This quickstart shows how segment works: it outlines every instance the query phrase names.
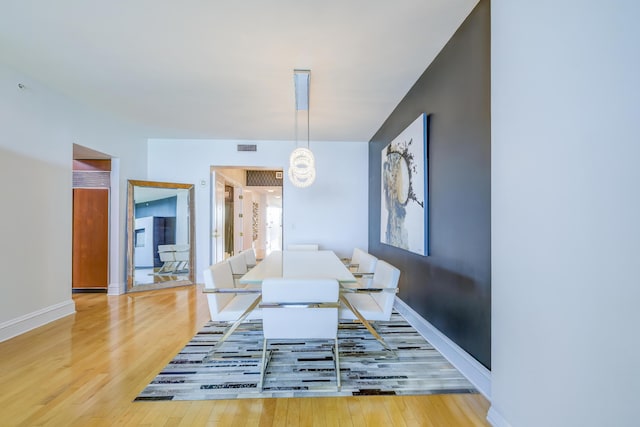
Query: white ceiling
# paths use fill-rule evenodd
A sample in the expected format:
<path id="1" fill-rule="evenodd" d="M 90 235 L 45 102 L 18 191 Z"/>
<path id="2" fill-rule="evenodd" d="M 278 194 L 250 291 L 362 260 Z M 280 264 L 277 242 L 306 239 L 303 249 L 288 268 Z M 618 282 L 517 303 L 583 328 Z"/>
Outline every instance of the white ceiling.
<path id="1" fill-rule="evenodd" d="M 84 103 L 116 114 L 145 127 L 149 137 L 282 140 L 295 138 L 293 68 L 311 68 L 310 130 L 311 140 L 368 141 L 378 129 L 474 7 L 478 0 L 250 0 L 238 1 L 204 0 L 131 0 L 126 2 L 74 0 L 41 1 L 35 0 L 0 0 L 0 60 Z"/>

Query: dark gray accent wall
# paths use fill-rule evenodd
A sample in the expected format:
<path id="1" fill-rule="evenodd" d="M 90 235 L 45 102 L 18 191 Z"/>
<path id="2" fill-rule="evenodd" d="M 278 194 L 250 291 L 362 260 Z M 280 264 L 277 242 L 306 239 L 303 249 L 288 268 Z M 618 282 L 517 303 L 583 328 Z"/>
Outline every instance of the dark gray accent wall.
<path id="1" fill-rule="evenodd" d="M 491 257 L 491 196 L 490 74 L 490 2 L 482 0 L 370 141 L 369 156 L 370 173 L 369 190 L 369 252 L 401 268 L 399 297 L 458 345 L 487 367 L 491 366 Z M 424 257 L 380 243 L 381 150 L 423 112 L 429 115 L 428 145 L 429 215 L 429 256 Z"/>

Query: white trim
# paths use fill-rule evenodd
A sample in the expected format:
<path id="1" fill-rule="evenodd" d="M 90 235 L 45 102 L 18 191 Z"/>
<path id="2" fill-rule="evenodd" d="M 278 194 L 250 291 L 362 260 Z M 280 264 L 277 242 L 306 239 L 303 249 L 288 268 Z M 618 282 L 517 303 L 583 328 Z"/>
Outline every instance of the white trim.
<path id="1" fill-rule="evenodd" d="M 476 387 L 486 398 L 490 400 L 491 394 L 491 372 L 474 358 L 452 341 L 400 299 L 396 297 L 394 306 L 399 313 L 430 343 Z"/>
<path id="2" fill-rule="evenodd" d="M 0 342 L 4 341 L 61 318 L 76 313 L 74 300 L 69 300 L 36 311 L 2 323 L 0 326 Z"/>
<path id="3" fill-rule="evenodd" d="M 121 280 L 121 260 L 120 251 L 125 245 L 121 244 L 120 209 L 120 158 L 111 157 L 111 164 L 110 200 L 109 223 L 109 276 L 108 295 L 119 295 L 124 293 L 124 284 Z"/>
<path id="4" fill-rule="evenodd" d="M 109 283 L 107 293 L 107 295 L 111 296 L 115 296 L 119 295 L 124 294 L 124 285 L 120 283 Z"/>
<path id="5" fill-rule="evenodd" d="M 488 412 L 487 417 L 487 421 L 494 427 L 511 427 L 511 426 L 495 407 L 496 406 L 491 406 Z"/>

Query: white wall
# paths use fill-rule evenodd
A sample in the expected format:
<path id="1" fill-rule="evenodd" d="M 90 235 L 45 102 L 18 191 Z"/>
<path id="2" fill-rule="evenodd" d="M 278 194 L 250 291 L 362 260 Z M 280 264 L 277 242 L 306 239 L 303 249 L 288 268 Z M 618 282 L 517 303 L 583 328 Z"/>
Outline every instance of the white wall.
<path id="1" fill-rule="evenodd" d="M 243 201 L 240 197 L 242 194 L 242 187 L 234 187 L 233 196 L 233 219 L 232 217 L 233 225 L 233 250 L 235 255 L 242 251 L 243 247 L 243 241 L 242 237 L 243 231 L 243 218 L 239 216 L 239 213 L 242 213 L 243 207 Z"/>
<path id="2" fill-rule="evenodd" d="M 154 227 L 154 216 L 147 216 L 149 217 L 137 218 L 134 221 L 134 232 L 141 229 L 144 229 L 144 246 L 135 246 L 136 242 L 135 234 L 133 237 L 134 241 L 134 266 L 137 268 L 154 268 L 154 249 L 153 245 Z"/>
<path id="3" fill-rule="evenodd" d="M 492 408 L 489 415 L 494 425 L 531 426 L 638 426 L 637 399 L 640 394 L 639 334 L 640 316 L 640 63 L 640 3 L 632 1 L 515 2 L 511 0 L 492 0 Z"/>
<path id="4" fill-rule="evenodd" d="M 283 229 L 285 248 L 287 243 L 316 242 L 323 248 L 333 249 L 343 256 L 350 255 L 354 246 L 367 247 L 368 239 L 368 144 L 364 142 L 311 142 L 311 148 L 316 157 L 317 169 L 317 180 L 310 188 L 298 189 L 285 180 L 283 191 Z M 202 270 L 209 264 L 209 240 L 210 194 L 209 171 L 211 166 L 262 166 L 287 169 L 289 156 L 295 146 L 293 142 L 281 141 L 160 140 L 152 138 L 149 142 L 149 179 L 160 181 L 180 182 L 196 184 L 196 246 L 197 280 L 201 282 Z M 257 143 L 257 152 L 237 152 L 237 143 Z M 199 184 L 205 180 L 205 187 Z"/>
<path id="5" fill-rule="evenodd" d="M 243 249 L 253 248 L 253 202 L 255 198 L 257 201 L 257 193 L 250 191 L 243 191 L 243 202 L 242 206 L 243 220 L 243 228 L 242 230 L 243 234 L 242 243 Z"/>
<path id="6" fill-rule="evenodd" d="M 190 244 L 189 239 L 189 234 L 190 230 L 189 225 L 189 191 L 185 189 L 182 189 L 177 192 L 176 201 L 176 244 Z"/>
<path id="7" fill-rule="evenodd" d="M 268 221 L 268 209 L 267 211 L 268 203 L 267 196 L 264 194 L 260 194 L 258 202 L 258 238 L 256 242 L 256 255 L 259 260 L 267 256 L 267 246 L 269 245 L 272 249 L 270 236 L 269 236 L 267 223 Z"/>
<path id="8" fill-rule="evenodd" d="M 2 191 L 0 263 L 2 274 L 2 296 L 0 300 L 0 341 L 74 311 L 74 305 L 71 299 L 72 177 L 72 144 L 76 143 L 117 156 L 122 177 L 135 175 L 139 178 L 146 176 L 146 141 L 131 127 L 70 100 L 38 82 L 0 63 L 0 184 Z M 118 274 L 112 274 L 111 281 L 123 282 L 125 265 L 120 265 Z M 116 191 L 123 207 L 127 189 L 122 185 Z M 120 218 L 115 219 L 124 240 L 124 208 Z M 124 244 L 122 244 L 118 259 L 124 261 Z M 18 87 L 19 82 L 24 85 L 24 90 Z"/>

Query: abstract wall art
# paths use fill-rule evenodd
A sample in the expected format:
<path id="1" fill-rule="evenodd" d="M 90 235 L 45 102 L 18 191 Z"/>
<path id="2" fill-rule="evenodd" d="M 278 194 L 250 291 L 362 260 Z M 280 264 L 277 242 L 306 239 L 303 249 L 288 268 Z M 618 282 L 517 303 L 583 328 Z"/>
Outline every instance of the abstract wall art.
<path id="1" fill-rule="evenodd" d="M 401 248 L 420 255 L 428 255 L 428 227 L 427 214 L 428 210 L 427 179 L 427 128 L 428 124 L 427 115 L 423 113 L 381 151 L 381 242 L 396 247 Z"/>

